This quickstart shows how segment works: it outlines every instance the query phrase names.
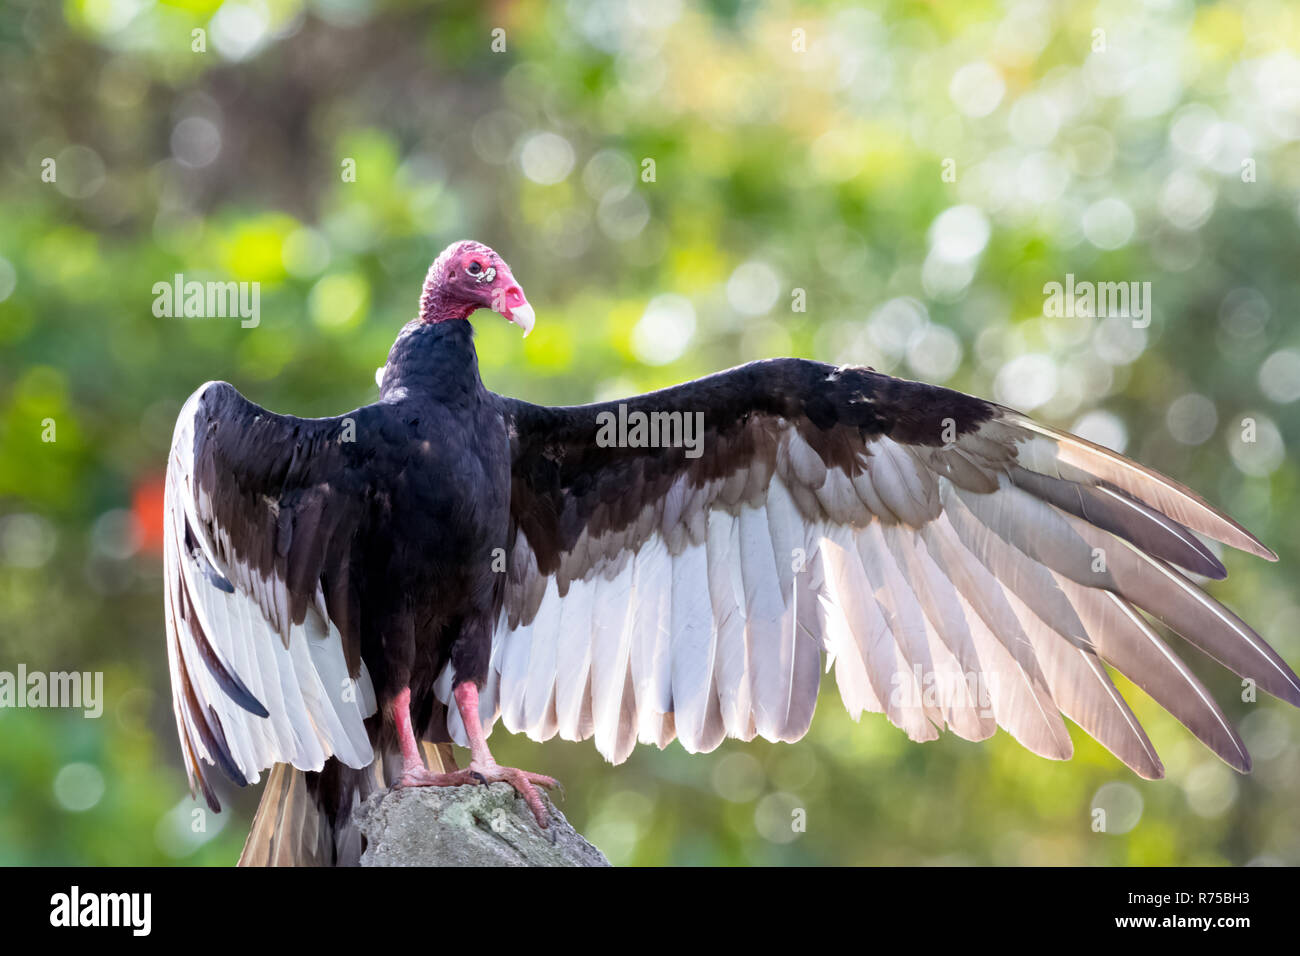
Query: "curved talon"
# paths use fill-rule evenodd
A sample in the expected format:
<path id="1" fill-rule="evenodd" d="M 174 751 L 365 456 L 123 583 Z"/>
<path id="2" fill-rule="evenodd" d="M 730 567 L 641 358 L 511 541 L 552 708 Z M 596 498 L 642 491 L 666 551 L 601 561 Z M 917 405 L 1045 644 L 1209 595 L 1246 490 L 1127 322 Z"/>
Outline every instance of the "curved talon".
<path id="1" fill-rule="evenodd" d="M 476 771 L 469 771 L 471 777 L 480 785 L 487 786 L 488 782 L 487 778 L 482 774 Z"/>
<path id="2" fill-rule="evenodd" d="M 538 824 L 543 829 L 549 829 L 549 815 L 537 790 L 537 786 L 548 787 L 555 786 L 556 781 L 548 776 L 496 765 L 475 764 L 471 762 L 470 773 L 479 774 L 489 782 L 504 782 L 509 784 L 527 804 Z"/>

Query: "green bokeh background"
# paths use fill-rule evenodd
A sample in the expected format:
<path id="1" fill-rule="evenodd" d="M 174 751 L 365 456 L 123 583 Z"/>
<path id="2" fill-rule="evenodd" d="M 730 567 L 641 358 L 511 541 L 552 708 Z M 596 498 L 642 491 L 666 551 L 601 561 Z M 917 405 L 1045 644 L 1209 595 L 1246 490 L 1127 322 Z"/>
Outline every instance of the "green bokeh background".
<path id="1" fill-rule="evenodd" d="M 0 710 L 0 864 L 229 864 L 237 857 L 258 793 L 229 792 L 227 810 L 196 834 L 170 712 L 155 525 L 159 483 L 176 411 L 200 382 L 222 378 L 275 411 L 329 415 L 374 399 L 373 372 L 414 308 L 427 264 L 448 241 L 471 236 L 493 245 L 513 267 L 539 317 L 528 341 L 490 313 L 477 318 L 481 370 L 488 387 L 537 402 L 572 403 L 659 387 L 751 359 L 786 354 L 855 362 L 997 398 L 1116 446 L 1207 494 L 1280 552 L 1278 565 L 1228 553 L 1229 580 L 1211 587 L 1296 665 L 1300 334 L 1296 322 L 1300 161 L 1300 8 L 1283 0 L 1110 2 L 554 2 L 410 4 L 380 0 L 8 1 L 0 9 L 0 669 L 103 671 L 106 704 L 99 720 L 60 710 Z M 851 722 L 828 682 L 810 735 L 796 746 L 729 742 L 709 756 L 642 748 L 621 768 L 606 766 L 591 745 L 493 737 L 498 758 L 563 778 L 566 815 L 618 864 L 1186 864 L 1300 862 L 1300 715 L 1273 700 L 1243 701 L 1240 681 L 1188 648 L 1187 656 L 1240 726 L 1257 760 L 1252 776 L 1236 776 L 1130 684 L 1117 678 L 1167 764 L 1167 780 L 1144 783 L 1072 726 L 1077 754 L 1068 764 L 1037 759 L 1008 737 L 914 745 L 878 715 Z M 152 287 L 174 276 L 261 283 L 261 321 L 155 318 Z M 1152 320 L 1045 317 L 1043 286 L 1071 273 L 1081 280 L 1151 282 Z M 1108 810 L 1109 832 L 1093 831 L 1093 808 Z M 806 811 L 806 831 L 790 829 L 794 808 Z"/>

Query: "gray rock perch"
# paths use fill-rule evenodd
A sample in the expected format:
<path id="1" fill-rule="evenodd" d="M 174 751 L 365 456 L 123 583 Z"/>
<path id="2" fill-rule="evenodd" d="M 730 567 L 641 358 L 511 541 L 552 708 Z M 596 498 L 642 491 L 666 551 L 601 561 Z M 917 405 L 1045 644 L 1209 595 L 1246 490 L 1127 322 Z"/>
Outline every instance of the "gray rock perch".
<path id="1" fill-rule="evenodd" d="M 484 786 L 397 789 L 372 795 L 358 811 L 357 823 L 366 841 L 361 866 L 611 866 L 602 853 L 578 834 L 544 793 L 543 798 L 551 817 L 549 829 L 541 830 L 524 802 L 506 782 Z"/>

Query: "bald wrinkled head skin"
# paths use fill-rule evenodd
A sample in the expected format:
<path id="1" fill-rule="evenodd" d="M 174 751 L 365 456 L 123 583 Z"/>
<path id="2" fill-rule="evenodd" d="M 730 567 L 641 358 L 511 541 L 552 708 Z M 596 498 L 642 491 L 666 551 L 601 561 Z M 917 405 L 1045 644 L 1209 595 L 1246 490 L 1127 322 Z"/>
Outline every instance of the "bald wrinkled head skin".
<path id="1" fill-rule="evenodd" d="M 472 240 L 461 240 L 450 245 L 434 260 L 427 274 L 420 301 L 420 318 L 425 324 L 464 318 L 481 308 L 488 308 L 501 314 L 521 328 L 526 338 L 535 323 L 534 311 L 504 260 L 490 247 Z"/>

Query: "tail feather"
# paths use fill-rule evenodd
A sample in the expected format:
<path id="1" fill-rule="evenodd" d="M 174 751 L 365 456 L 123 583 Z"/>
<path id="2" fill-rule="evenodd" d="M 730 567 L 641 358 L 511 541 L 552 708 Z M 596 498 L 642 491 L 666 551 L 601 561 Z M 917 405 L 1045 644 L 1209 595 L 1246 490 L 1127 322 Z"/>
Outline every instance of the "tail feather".
<path id="1" fill-rule="evenodd" d="M 276 764 L 272 769 L 239 860 L 238 866 L 358 866 L 363 848 L 361 834 L 354 821 L 355 810 L 373 793 L 389 788 L 400 771 L 400 760 L 380 757 L 364 770 L 353 770 L 332 759 L 320 773 L 300 771 L 288 764 Z M 457 770 L 450 744 L 422 743 L 426 764 L 434 773 Z"/>
<path id="2" fill-rule="evenodd" d="M 306 774 L 288 764 L 280 763 L 273 766 L 238 865 L 244 866 L 329 866 L 334 856 L 332 833 L 328 821 L 307 792 Z"/>

